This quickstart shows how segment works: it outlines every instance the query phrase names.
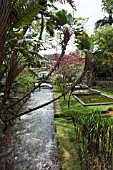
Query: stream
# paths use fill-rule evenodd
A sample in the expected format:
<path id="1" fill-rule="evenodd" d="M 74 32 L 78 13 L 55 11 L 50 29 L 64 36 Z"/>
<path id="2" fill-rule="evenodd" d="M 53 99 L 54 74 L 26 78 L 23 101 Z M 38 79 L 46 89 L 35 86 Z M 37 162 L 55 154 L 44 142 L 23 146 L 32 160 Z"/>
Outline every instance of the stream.
<path id="1" fill-rule="evenodd" d="M 0 151 L 0 170 L 59 170 L 57 155 L 57 147 L 55 135 L 54 124 L 54 115 L 53 104 L 44 107 L 38 110 L 32 112 L 26 115 L 23 115 L 20 120 L 17 120 L 16 124 L 10 128 L 7 132 L 7 133 L 9 140 L 5 146 L 1 146 Z M 30 98 L 26 103 L 23 109 L 23 111 L 27 109 L 35 107 L 52 99 L 53 95 L 53 94 L 52 90 L 46 89 L 41 89 L 41 91 L 40 92 L 37 88 L 34 93 L 32 93 Z"/>

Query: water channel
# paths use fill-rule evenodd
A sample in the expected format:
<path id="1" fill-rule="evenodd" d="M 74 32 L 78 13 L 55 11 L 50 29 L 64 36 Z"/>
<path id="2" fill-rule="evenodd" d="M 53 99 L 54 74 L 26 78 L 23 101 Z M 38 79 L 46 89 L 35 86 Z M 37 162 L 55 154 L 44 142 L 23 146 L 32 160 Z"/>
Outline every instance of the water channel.
<path id="1" fill-rule="evenodd" d="M 0 150 L 1 150 L 0 155 L 0 170 L 59 170 L 57 155 L 57 150 L 55 134 L 54 127 L 54 115 L 53 104 L 49 104 L 51 105 L 45 106 L 45 107 L 30 113 L 21 117 L 21 120 L 18 120 L 16 124 L 7 132 L 9 137 L 9 141 L 8 141 L 7 145 L 1 147 Z M 31 96 L 30 98 L 25 105 L 23 109 L 23 110 L 26 109 L 35 107 L 47 101 L 52 99 L 53 95 L 52 91 L 48 89 L 41 89 L 41 92 L 37 89 Z"/>

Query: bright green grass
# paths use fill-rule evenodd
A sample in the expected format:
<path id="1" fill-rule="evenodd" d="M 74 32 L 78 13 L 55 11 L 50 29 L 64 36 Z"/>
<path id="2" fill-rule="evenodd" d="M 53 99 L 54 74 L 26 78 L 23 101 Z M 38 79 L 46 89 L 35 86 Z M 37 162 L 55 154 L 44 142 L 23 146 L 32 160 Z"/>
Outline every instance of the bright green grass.
<path id="1" fill-rule="evenodd" d="M 80 170 L 80 167 L 79 160 L 77 152 L 78 151 L 77 142 L 75 138 L 75 136 L 74 127 L 72 122 L 63 118 L 56 118 L 55 121 L 56 128 L 57 132 L 56 133 L 58 145 L 58 157 L 60 164 L 60 169 L 65 170 Z"/>

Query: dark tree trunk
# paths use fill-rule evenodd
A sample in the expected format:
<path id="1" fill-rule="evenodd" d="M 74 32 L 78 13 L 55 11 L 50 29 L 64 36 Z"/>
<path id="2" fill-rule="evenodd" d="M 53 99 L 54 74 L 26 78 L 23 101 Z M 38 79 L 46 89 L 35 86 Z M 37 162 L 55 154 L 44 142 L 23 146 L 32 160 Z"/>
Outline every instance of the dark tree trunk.
<path id="1" fill-rule="evenodd" d="M 109 17 L 109 24 L 112 25 L 113 21 L 112 14 L 112 10 L 110 10 Z"/>

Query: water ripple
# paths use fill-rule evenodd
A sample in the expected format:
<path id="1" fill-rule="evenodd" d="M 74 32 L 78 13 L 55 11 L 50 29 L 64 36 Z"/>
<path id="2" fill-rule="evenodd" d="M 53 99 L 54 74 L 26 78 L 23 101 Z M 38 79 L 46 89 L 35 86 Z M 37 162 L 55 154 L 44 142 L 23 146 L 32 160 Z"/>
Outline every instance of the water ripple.
<path id="1" fill-rule="evenodd" d="M 57 149 L 55 136 L 54 127 L 54 116 L 53 105 L 51 104 L 47 106 L 46 106 L 27 115 L 22 116 L 20 121 L 19 121 L 7 132 L 9 136 L 10 140 L 7 145 L 7 146 L 2 147 L 0 150 L 0 170 L 53 170 L 59 170 L 57 156 Z M 29 100 L 25 105 L 23 109 L 24 110 L 26 109 L 35 107 L 51 99 L 53 94 L 50 90 L 45 89 L 43 90 L 34 92 L 31 96 Z"/>

